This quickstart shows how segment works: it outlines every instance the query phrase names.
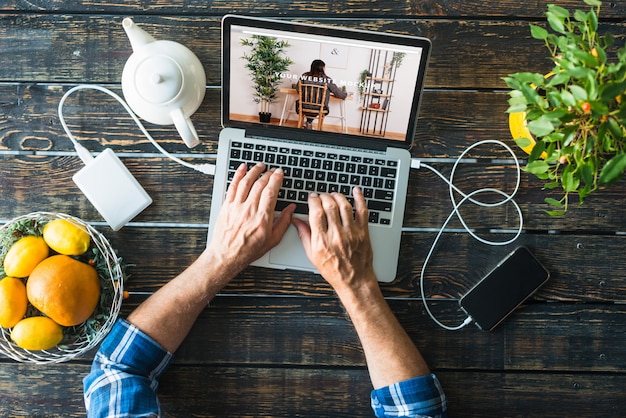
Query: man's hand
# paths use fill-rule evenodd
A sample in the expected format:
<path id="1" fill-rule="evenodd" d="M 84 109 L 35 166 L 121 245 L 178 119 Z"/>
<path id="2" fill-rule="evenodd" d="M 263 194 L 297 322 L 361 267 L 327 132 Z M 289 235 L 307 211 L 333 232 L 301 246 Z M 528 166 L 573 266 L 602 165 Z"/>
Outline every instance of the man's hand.
<path id="1" fill-rule="evenodd" d="M 368 210 L 361 190 L 357 186 L 353 192 L 355 203 L 354 212 L 351 205 L 345 197 L 338 193 L 318 195 L 314 193 L 308 198 L 309 210 L 309 224 L 295 218 L 292 221 L 297 229 L 308 257 L 321 274 L 338 293 L 346 287 L 350 288 L 361 282 L 376 281 L 373 270 L 373 255 L 368 232 Z"/>
<path id="2" fill-rule="evenodd" d="M 214 232 L 214 236 L 208 250 L 219 259 L 223 267 L 233 269 L 238 272 L 279 243 L 290 224 L 295 205 L 291 205 L 284 209 L 278 219 L 274 219 L 274 214 L 278 193 L 283 180 L 283 173 L 282 169 L 271 170 L 264 173 L 265 165 L 260 163 L 248 170 L 246 165 L 242 164 L 235 173 L 219 215 Z"/>

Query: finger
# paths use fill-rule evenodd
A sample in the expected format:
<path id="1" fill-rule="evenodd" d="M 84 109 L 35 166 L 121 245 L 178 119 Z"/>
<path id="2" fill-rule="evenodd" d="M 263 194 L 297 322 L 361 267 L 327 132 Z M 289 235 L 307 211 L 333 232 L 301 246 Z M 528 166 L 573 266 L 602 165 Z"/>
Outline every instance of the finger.
<path id="1" fill-rule="evenodd" d="M 297 218 L 292 218 L 292 223 L 296 228 L 300 239 L 303 245 L 305 252 L 310 260 L 311 248 L 311 229 L 309 225 L 305 222 Z"/>
<path id="2" fill-rule="evenodd" d="M 276 246 L 281 240 L 290 225 L 291 225 L 293 212 L 295 211 L 296 205 L 294 204 L 290 204 L 284 209 L 282 211 L 278 219 L 274 222 L 274 226 L 272 232 L 272 236 L 270 242 L 271 247 Z"/>
<path id="3" fill-rule="evenodd" d="M 232 202 L 236 196 L 238 187 L 241 180 L 245 175 L 247 171 L 247 167 L 246 163 L 241 163 L 234 173 L 233 178 L 229 187 L 228 188 L 226 196 L 226 201 Z"/>
<path id="4" fill-rule="evenodd" d="M 356 222 L 359 226 L 368 225 L 369 219 L 369 213 L 365 199 L 362 190 L 358 187 L 354 187 L 353 192 L 355 202 Z"/>
<path id="5" fill-rule="evenodd" d="M 265 164 L 261 163 L 257 163 L 256 165 L 249 169 L 245 175 L 240 181 L 237 187 L 237 191 L 236 196 L 240 201 L 245 201 L 248 197 L 252 188 L 259 178 L 261 174 L 265 169 Z"/>
<path id="6" fill-rule="evenodd" d="M 264 177 L 267 176 L 267 181 L 260 192 L 259 208 L 270 211 L 274 211 L 278 197 L 278 194 L 284 178 L 284 174 L 283 169 L 279 168 L 264 174 Z M 260 186 L 263 183 L 259 183 Z M 255 189 L 257 186 L 255 183 Z"/>
<path id="7" fill-rule="evenodd" d="M 310 229 L 313 231 L 321 231 L 323 232 L 327 230 L 327 222 L 326 215 L 324 209 L 322 205 L 322 201 L 320 197 L 317 193 L 311 193 L 308 198 L 309 212 L 309 219 Z"/>
<path id="8" fill-rule="evenodd" d="M 342 223 L 341 216 L 339 212 L 339 206 L 334 195 L 328 194 L 324 194 L 320 196 L 320 197 L 327 222 L 327 227 L 329 228 L 333 225 L 341 225 Z"/>
<path id="9" fill-rule="evenodd" d="M 344 195 L 335 192 L 332 196 L 333 196 L 337 205 L 339 215 L 339 219 L 341 220 L 342 225 L 349 225 L 354 222 L 354 214 L 353 207 Z"/>

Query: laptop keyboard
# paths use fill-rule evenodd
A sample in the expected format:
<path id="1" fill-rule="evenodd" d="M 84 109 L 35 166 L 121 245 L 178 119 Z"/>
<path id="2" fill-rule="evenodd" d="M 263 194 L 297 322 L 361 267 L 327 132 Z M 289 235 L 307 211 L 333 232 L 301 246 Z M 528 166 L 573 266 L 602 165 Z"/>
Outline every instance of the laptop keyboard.
<path id="1" fill-rule="evenodd" d="M 279 167 L 284 170 L 284 179 L 279 195 L 276 210 L 280 211 L 292 202 L 296 204 L 296 213 L 308 214 L 307 196 L 312 192 L 323 193 L 340 192 L 353 204 L 352 188 L 358 185 L 363 192 L 369 211 L 369 223 L 390 225 L 393 206 L 398 162 L 370 154 L 360 155 L 353 152 L 341 153 L 341 150 L 332 149 L 326 150 L 314 150 L 294 144 L 266 145 L 233 141 L 231 145 L 228 178 L 229 185 L 237 168 L 244 162 L 250 167 L 262 161 L 270 168 Z"/>

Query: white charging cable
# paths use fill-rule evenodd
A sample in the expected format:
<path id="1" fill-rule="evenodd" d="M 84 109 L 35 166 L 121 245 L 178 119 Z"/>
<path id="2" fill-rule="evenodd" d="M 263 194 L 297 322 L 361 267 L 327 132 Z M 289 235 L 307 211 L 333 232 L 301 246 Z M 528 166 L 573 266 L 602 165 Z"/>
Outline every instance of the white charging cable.
<path id="1" fill-rule="evenodd" d="M 78 85 L 68 90 L 61 99 L 58 106 L 58 114 L 61 124 L 67 135 L 72 142 L 79 156 L 84 163 L 88 164 L 93 158 L 87 149 L 80 145 L 76 139 L 71 133 L 65 121 L 63 113 L 63 107 L 66 100 L 75 91 L 88 89 L 101 91 L 116 99 L 126 110 L 130 115 L 143 133 L 158 150 L 167 157 L 184 166 L 209 175 L 214 175 L 215 171 L 215 164 L 192 164 L 180 159 L 169 153 L 157 143 L 154 139 L 148 132 L 141 122 L 128 105 L 120 96 L 108 89 L 97 85 Z"/>
<path id="2" fill-rule="evenodd" d="M 456 160 L 448 178 L 432 167 L 417 159 L 413 159 L 410 167 L 418 169 L 424 167 L 436 174 L 448 184 L 449 195 L 453 208 L 449 215 L 438 232 L 425 260 L 422 267 L 420 277 L 420 288 L 422 301 L 428 314 L 435 323 L 446 330 L 459 330 L 472 322 L 472 318 L 468 316 L 459 326 L 449 326 L 439 321 L 430 310 L 425 293 L 424 287 L 425 271 L 440 238 L 451 219 L 456 215 L 464 229 L 468 233 L 475 239 L 482 243 L 494 246 L 503 246 L 514 242 L 523 231 L 523 218 L 521 210 L 514 198 L 519 189 L 521 178 L 521 172 L 519 162 L 512 149 L 503 142 L 495 140 L 484 140 L 476 143 L 467 148 Z M 513 191 L 509 194 L 495 188 L 481 188 L 466 194 L 454 184 L 454 178 L 458 165 L 470 150 L 486 144 L 494 144 L 504 147 L 512 157 L 516 167 L 516 183 Z M 479 236 L 469 228 L 459 210 L 462 205 L 468 201 L 480 207 L 495 207 L 510 203 L 514 206 L 518 213 L 519 223 L 517 231 L 511 239 L 500 241 L 491 241 Z M 502 200 L 492 203 L 481 202 L 473 197 L 483 193 L 498 194 L 502 196 Z M 454 192 L 462 197 L 457 203 Z"/>

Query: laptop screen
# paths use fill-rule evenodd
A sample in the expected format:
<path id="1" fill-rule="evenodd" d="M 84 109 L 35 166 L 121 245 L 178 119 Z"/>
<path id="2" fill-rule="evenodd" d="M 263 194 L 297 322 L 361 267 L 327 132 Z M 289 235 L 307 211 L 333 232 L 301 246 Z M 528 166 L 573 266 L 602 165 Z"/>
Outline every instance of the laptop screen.
<path id="1" fill-rule="evenodd" d="M 313 141 L 330 144 L 382 149 L 388 146 L 408 148 L 412 145 L 431 43 L 424 38 L 311 25 L 264 19 L 229 15 L 224 17 L 222 24 L 222 122 L 225 127 L 241 127 L 255 135 Z M 323 103 L 322 118 L 307 111 L 300 119 L 300 100 L 298 84 L 326 85 L 326 90 L 320 99 Z"/>

